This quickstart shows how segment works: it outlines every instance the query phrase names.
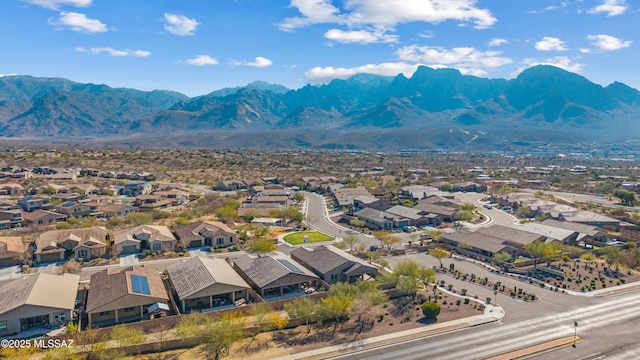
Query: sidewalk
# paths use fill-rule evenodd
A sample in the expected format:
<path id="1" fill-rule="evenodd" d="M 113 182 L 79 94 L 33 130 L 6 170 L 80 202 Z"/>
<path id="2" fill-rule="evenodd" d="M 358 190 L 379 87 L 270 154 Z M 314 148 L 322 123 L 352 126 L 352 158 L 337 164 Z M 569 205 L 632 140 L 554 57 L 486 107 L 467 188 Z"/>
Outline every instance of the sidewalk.
<path id="1" fill-rule="evenodd" d="M 318 359 L 350 352 L 381 347 L 393 343 L 412 340 L 418 338 L 441 334 L 461 329 L 485 324 L 497 321 L 503 318 L 505 314 L 501 307 L 482 303 L 486 306 L 484 314 L 437 324 L 428 325 L 422 327 L 359 340 L 346 343 L 317 349 L 281 357 L 274 360 Z M 472 301 L 483 302 L 472 299 Z"/>
<path id="2" fill-rule="evenodd" d="M 522 359 L 526 359 L 538 355 L 563 347 L 569 346 L 581 340 L 579 337 L 575 338 L 573 336 L 553 340 L 525 348 L 500 355 L 487 359 L 490 360 L 503 360 Z"/>

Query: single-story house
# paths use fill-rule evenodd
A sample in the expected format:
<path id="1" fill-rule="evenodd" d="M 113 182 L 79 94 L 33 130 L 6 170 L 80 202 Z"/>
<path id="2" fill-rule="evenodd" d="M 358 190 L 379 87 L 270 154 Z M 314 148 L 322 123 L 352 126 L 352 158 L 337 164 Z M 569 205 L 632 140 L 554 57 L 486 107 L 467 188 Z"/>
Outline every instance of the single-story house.
<path id="1" fill-rule="evenodd" d="M 66 258 L 74 258 L 78 260 L 87 260 L 104 256 L 106 252 L 106 241 L 110 240 L 110 236 L 107 230 L 103 227 L 91 227 L 89 228 L 83 228 L 60 230 L 53 230 L 42 233 L 36 241 L 36 248 L 34 253 L 36 262 L 41 263 L 45 263 L 62 261 Z"/>
<path id="2" fill-rule="evenodd" d="M 365 208 L 354 213 L 354 217 L 359 219 L 365 221 L 365 226 L 371 229 L 376 230 L 380 229 L 385 230 L 392 230 L 394 227 L 394 222 L 392 217 L 388 214 L 383 211 L 370 208 Z"/>
<path id="3" fill-rule="evenodd" d="M 178 239 L 179 247 L 184 248 L 211 246 L 217 248 L 235 245 L 237 241 L 237 233 L 225 224 L 220 222 L 199 221 L 191 224 L 177 226 L 173 229 Z"/>
<path id="4" fill-rule="evenodd" d="M 591 244 L 593 245 L 597 243 L 602 246 L 607 243 L 608 239 L 607 237 L 608 233 L 606 230 L 596 226 L 571 222 L 566 222 L 547 219 L 542 222 L 542 224 L 574 231 L 578 232 L 577 242 L 585 242 L 585 244 Z"/>
<path id="5" fill-rule="evenodd" d="M 59 221 L 63 221 L 67 219 L 68 216 L 63 214 L 46 210 L 37 210 L 30 212 L 23 212 L 22 216 L 25 222 L 25 223 L 39 226 L 43 226 L 55 224 Z"/>
<path id="6" fill-rule="evenodd" d="M 26 192 L 25 191 L 21 184 L 14 183 L 3 183 L 5 184 L 0 184 L 0 195 L 22 195 Z"/>
<path id="7" fill-rule="evenodd" d="M 147 249 L 153 252 L 161 253 L 175 250 L 176 238 L 167 226 L 145 225 L 139 226 L 117 230 L 115 230 L 114 237 L 113 250 L 114 254 L 131 253 L 138 253 Z"/>
<path id="8" fill-rule="evenodd" d="M 437 215 L 438 220 L 436 221 L 443 222 L 451 222 L 455 220 L 455 215 L 458 209 L 451 207 L 438 205 L 427 202 L 421 201 L 412 208 L 429 214 L 433 214 Z"/>
<path id="9" fill-rule="evenodd" d="M 43 273 L 39 273 L 17 279 L 0 286 L 0 337 L 10 336 L 32 328 L 65 325 L 72 317 L 78 288 L 79 276 L 70 274 L 58 275 Z"/>
<path id="10" fill-rule="evenodd" d="M 439 225 L 432 220 L 436 217 L 429 216 L 429 213 L 418 209 L 411 208 L 401 205 L 397 205 L 392 207 L 385 210 L 385 212 L 391 214 L 405 218 L 410 219 L 409 225 L 418 226 L 422 226 L 430 224 Z"/>
<path id="11" fill-rule="evenodd" d="M 315 286 L 319 277 L 292 259 L 279 252 L 271 252 L 263 255 L 244 254 L 233 260 L 234 268 L 243 279 L 253 287 L 255 291 L 263 297 L 274 297 L 281 296 L 285 294 L 305 294 L 301 291 L 302 285 Z"/>
<path id="12" fill-rule="evenodd" d="M 459 182 L 461 183 L 457 183 L 453 184 L 453 191 L 456 192 L 485 192 L 487 189 L 486 185 L 476 183 L 472 182 Z"/>
<path id="13" fill-rule="evenodd" d="M 214 190 L 223 191 L 228 191 L 243 190 L 247 189 L 247 186 L 243 181 L 239 180 L 225 180 L 220 182 L 215 186 Z"/>
<path id="14" fill-rule="evenodd" d="M 148 319 L 148 308 L 157 303 L 169 303 L 169 297 L 157 268 L 147 265 L 137 265 L 125 268 L 108 268 L 96 273 L 91 276 L 90 287 L 87 298 L 86 311 L 88 315 L 88 326 L 95 327 Z"/>
<path id="15" fill-rule="evenodd" d="M 133 206 L 125 204 L 106 204 L 98 206 L 98 210 L 104 213 L 108 217 L 124 217 L 129 214 L 137 211 L 137 208 Z"/>
<path id="16" fill-rule="evenodd" d="M 291 258 L 298 262 L 317 275 L 324 281 L 328 283 L 345 282 L 353 282 L 365 275 L 371 277 L 375 277 L 378 269 L 364 261 L 342 250 L 330 245 L 321 245 L 313 247 L 299 247 L 291 251 Z"/>
<path id="17" fill-rule="evenodd" d="M 167 269 L 172 286 L 178 295 L 179 303 L 182 313 L 186 313 L 194 309 L 213 308 L 217 306 L 233 305 L 239 299 L 247 300 L 249 286 L 224 259 L 216 258 L 195 257 L 170 265 Z"/>
<path id="18" fill-rule="evenodd" d="M 486 260 L 490 260 L 496 253 L 505 252 L 510 254 L 515 257 L 519 255 L 520 249 L 509 244 L 505 243 L 504 239 L 500 239 L 492 236 L 476 232 L 457 231 L 459 232 L 447 233 L 443 233 L 441 236 L 441 241 L 450 246 L 460 248 L 461 251 L 469 251 L 485 257 Z"/>

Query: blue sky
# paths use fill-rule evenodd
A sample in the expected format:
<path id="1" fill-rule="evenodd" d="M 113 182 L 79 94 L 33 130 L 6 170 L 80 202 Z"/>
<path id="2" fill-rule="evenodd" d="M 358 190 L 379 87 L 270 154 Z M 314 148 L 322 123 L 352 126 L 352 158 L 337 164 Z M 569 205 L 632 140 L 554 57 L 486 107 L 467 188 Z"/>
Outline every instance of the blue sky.
<path id="1" fill-rule="evenodd" d="M 126 87 L 144 90 L 163 89 L 179 91 L 190 96 L 202 95 L 224 87 L 241 86 L 258 79 L 295 88 L 346 77 L 359 72 L 393 75 L 401 72 L 409 76 L 418 65 L 456 68 L 465 74 L 496 78 L 511 78 L 527 67 L 538 64 L 552 64 L 580 74 L 603 86 L 617 80 L 640 90 L 639 52 L 640 40 L 640 6 L 631 0 L 0 0 L 0 45 L 0 77 L 12 74 L 67 78 L 76 82 L 103 83 L 113 87 Z"/>

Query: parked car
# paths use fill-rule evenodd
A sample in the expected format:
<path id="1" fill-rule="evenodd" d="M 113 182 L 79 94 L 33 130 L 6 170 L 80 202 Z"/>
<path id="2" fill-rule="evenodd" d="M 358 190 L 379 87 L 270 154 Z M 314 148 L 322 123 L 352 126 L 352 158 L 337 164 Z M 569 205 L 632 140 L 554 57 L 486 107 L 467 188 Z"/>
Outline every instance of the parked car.
<path id="1" fill-rule="evenodd" d="M 380 249 L 380 247 L 375 245 L 371 245 L 369 248 L 370 251 L 379 251 Z"/>
<path id="2" fill-rule="evenodd" d="M 491 209 L 493 208 L 492 205 L 488 204 L 484 204 L 483 207 L 490 210 Z"/>
<path id="3" fill-rule="evenodd" d="M 502 210 L 505 211 L 510 211 L 512 210 L 511 207 L 507 206 L 502 207 Z"/>

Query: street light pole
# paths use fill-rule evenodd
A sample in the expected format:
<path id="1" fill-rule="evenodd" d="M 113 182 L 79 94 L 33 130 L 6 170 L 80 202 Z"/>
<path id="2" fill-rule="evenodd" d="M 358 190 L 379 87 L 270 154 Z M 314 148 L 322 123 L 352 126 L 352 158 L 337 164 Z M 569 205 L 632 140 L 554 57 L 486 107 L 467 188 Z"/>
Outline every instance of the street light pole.
<path id="1" fill-rule="evenodd" d="M 574 339 L 573 346 L 575 349 L 576 345 L 577 337 L 577 332 L 578 322 L 576 321 L 574 321 Z"/>
<path id="2" fill-rule="evenodd" d="M 498 291 L 496 290 L 494 290 L 494 302 L 496 306 L 497 304 L 497 295 Z"/>

